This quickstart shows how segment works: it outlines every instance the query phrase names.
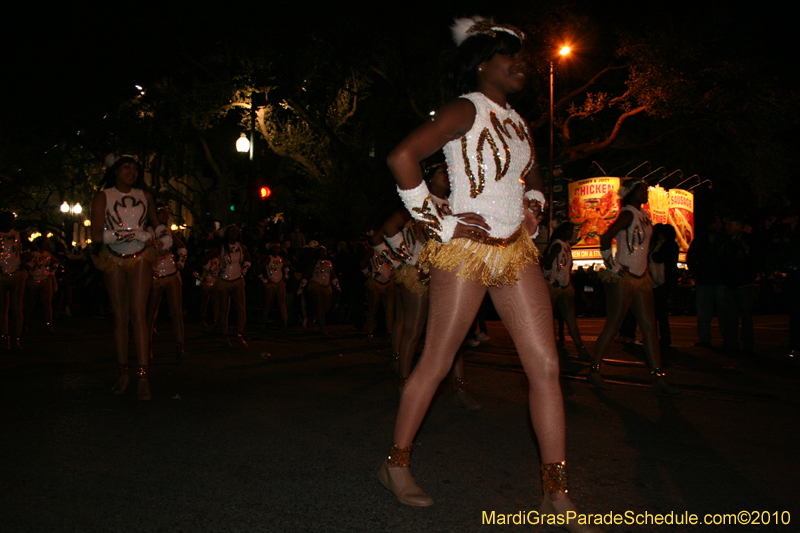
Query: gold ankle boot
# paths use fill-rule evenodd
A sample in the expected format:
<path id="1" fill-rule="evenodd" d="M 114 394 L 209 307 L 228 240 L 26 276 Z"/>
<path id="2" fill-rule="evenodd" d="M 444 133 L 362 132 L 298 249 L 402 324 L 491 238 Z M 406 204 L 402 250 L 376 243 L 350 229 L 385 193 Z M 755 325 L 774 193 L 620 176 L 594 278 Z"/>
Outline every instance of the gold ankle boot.
<path id="1" fill-rule="evenodd" d="M 563 528 L 572 533 L 603 533 L 602 529 L 597 526 L 579 523 L 577 518 L 568 519 L 567 517 L 582 514 L 568 497 L 552 501 L 547 494 L 562 493 L 566 495 L 568 491 L 568 484 L 566 468 L 566 461 L 554 463 L 541 464 L 542 487 L 544 495 L 540 511 L 540 515 L 556 515 L 552 522 L 543 516 L 543 525 L 556 525 Z"/>
<path id="2" fill-rule="evenodd" d="M 137 374 L 137 396 L 139 400 L 150 400 L 152 399 L 149 387 L 149 382 L 148 375 L 149 365 L 143 365 L 138 367 Z"/>
<path id="3" fill-rule="evenodd" d="M 424 507 L 432 505 L 433 501 L 416 483 L 410 472 L 410 455 L 411 447 L 400 448 L 393 444 L 387 459 L 382 465 L 377 476 L 379 481 L 396 496 L 399 502 L 407 505 Z"/>

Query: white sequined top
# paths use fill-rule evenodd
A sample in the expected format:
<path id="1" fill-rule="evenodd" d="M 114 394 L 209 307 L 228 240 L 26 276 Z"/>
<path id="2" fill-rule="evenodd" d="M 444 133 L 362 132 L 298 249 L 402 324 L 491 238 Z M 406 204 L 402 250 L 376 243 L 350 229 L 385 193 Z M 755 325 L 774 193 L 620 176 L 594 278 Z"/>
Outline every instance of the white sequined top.
<path id="1" fill-rule="evenodd" d="M 615 238 L 617 247 L 615 259 L 617 263 L 627 267 L 632 274 L 638 277 L 642 276 L 646 273 L 648 266 L 648 257 L 650 240 L 653 232 L 651 222 L 647 213 L 630 205 L 625 205 L 620 212 L 629 211 L 633 216 L 631 223 L 627 228 L 618 232 Z"/>
<path id="2" fill-rule="evenodd" d="M 40 251 L 36 250 L 30 254 L 28 263 L 30 279 L 36 282 L 48 280 L 57 267 L 58 263 L 55 257 L 46 251 Z"/>
<path id="3" fill-rule="evenodd" d="M 567 287 L 570 282 L 571 272 L 573 264 L 571 250 L 570 246 L 562 240 L 556 239 L 551 243 L 550 248 L 557 244 L 561 244 L 561 249 L 558 255 L 554 258 L 553 263 L 543 270 L 547 282 L 559 287 Z"/>
<path id="4" fill-rule="evenodd" d="M 281 283 L 287 274 L 287 271 L 284 259 L 279 256 L 274 256 L 270 255 L 265 269 L 267 274 L 267 280 L 272 283 Z"/>
<path id="5" fill-rule="evenodd" d="M 157 257 L 153 265 L 153 274 L 154 278 L 160 278 L 172 275 L 177 272 L 177 267 L 172 253 L 167 253 Z"/>
<path id="6" fill-rule="evenodd" d="M 472 128 L 462 137 L 449 142 L 444 147 L 451 187 L 450 206 L 453 213 L 474 212 L 484 217 L 491 229 L 489 235 L 496 238 L 506 238 L 512 235 L 524 222 L 523 199 L 525 185 L 523 180 L 534 164 L 534 154 L 532 141 L 524 120 L 510 107 L 503 108 L 478 91 L 460 97 L 468 99 L 475 105 L 476 115 Z"/>
<path id="7" fill-rule="evenodd" d="M 146 225 L 148 204 L 144 192 L 140 189 L 133 189 L 127 193 L 122 193 L 116 187 L 104 189 L 106 200 L 104 229 L 112 231 L 144 230 Z M 125 256 L 135 254 L 145 248 L 146 244 L 137 240 L 132 240 L 108 244 L 109 248 L 118 254 Z"/>
<path id="8" fill-rule="evenodd" d="M 310 281 L 314 282 L 326 287 L 330 285 L 331 281 L 331 273 L 333 269 L 332 263 L 327 260 L 318 260 L 315 265 L 313 271 Z"/>
<path id="9" fill-rule="evenodd" d="M 220 266 L 220 261 L 218 257 L 214 257 L 209 260 L 203 267 L 202 283 L 208 288 L 213 287 L 217 279 Z"/>
<path id="10" fill-rule="evenodd" d="M 220 259 L 221 269 L 219 273 L 219 278 L 226 281 L 234 281 L 242 277 L 243 273 L 242 265 L 244 261 L 244 255 L 241 244 L 238 241 L 230 244 L 223 244 Z"/>
<path id="11" fill-rule="evenodd" d="M 20 250 L 21 252 L 21 242 L 19 233 L 13 229 L 8 232 L 0 232 L 0 274 L 9 275 L 19 270 L 21 263 Z"/>

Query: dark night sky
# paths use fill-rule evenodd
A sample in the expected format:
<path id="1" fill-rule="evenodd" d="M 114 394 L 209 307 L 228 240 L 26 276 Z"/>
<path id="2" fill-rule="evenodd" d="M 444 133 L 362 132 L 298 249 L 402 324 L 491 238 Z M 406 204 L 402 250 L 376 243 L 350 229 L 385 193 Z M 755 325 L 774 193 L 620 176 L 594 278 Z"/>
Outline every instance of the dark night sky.
<path id="1" fill-rule="evenodd" d="M 261 32 L 276 28 L 329 24 L 338 17 L 363 17 L 365 22 L 375 20 L 374 14 L 350 7 L 329 8 L 329 13 L 309 10 L 306 3 L 301 3 L 313 16 L 297 17 L 290 8 L 259 7 L 260 12 L 246 13 L 243 6 L 227 3 L 217 9 L 203 9 L 198 3 L 185 10 L 177 3 L 163 2 L 150 9 L 140 2 L 93 9 L 73 3 L 44 8 L 44 4 L 12 8 L 3 21 L 0 38 L 3 70 L 1 117 L 3 127 L 21 128 L 43 116 L 71 115 L 70 110 L 100 114 L 121 99 L 134 96 L 134 83 L 144 83 L 167 73 L 181 50 L 196 51 L 209 47 L 229 35 L 239 32 Z M 668 25 L 691 39 L 707 32 L 719 36 L 731 54 L 758 58 L 767 73 L 794 83 L 793 56 L 798 47 L 790 42 L 789 24 L 792 18 L 778 6 L 769 12 L 725 6 L 684 8 L 679 4 L 644 8 L 640 3 L 575 1 L 591 11 L 598 24 L 619 23 L 645 28 L 650 24 Z M 443 28 L 454 15 L 480 13 L 480 6 L 491 5 L 498 19 L 520 2 L 466 2 L 438 2 L 434 12 L 426 11 L 426 16 L 443 20 Z M 401 24 L 413 31 L 413 23 L 422 15 L 407 7 L 399 9 L 391 18 L 378 18 L 386 24 Z"/>

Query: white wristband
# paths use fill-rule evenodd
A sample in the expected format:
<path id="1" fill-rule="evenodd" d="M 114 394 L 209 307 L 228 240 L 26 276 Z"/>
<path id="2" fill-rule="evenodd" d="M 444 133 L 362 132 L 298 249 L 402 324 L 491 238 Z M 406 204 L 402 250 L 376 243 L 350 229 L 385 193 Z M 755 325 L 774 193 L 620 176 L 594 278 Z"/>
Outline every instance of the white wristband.
<path id="1" fill-rule="evenodd" d="M 414 219 L 421 222 L 429 235 L 441 242 L 447 242 L 451 239 L 458 221 L 455 217 L 448 217 L 453 220 L 447 221 L 447 217 L 443 217 L 439 214 L 436 206 L 432 199 L 426 183 L 423 180 L 416 188 L 405 190 L 397 187 L 398 192 L 406 208 Z"/>
<path id="2" fill-rule="evenodd" d="M 392 268 L 396 268 L 400 266 L 401 263 L 395 258 L 390 247 L 384 242 L 382 242 L 377 245 L 373 246 L 373 248 L 376 253 L 378 258 Z"/>
<path id="3" fill-rule="evenodd" d="M 525 192 L 525 198 L 531 201 L 538 201 L 543 209 L 546 205 L 546 201 L 544 195 L 540 190 L 532 189 Z"/>

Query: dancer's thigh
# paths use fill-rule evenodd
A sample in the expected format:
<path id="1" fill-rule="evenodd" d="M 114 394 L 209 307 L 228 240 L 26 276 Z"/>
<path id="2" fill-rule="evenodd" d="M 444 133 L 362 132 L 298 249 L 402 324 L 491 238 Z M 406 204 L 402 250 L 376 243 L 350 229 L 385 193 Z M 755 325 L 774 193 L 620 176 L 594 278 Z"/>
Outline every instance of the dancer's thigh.
<path id="1" fill-rule="evenodd" d="M 425 375 L 436 376 L 442 379 L 450 369 L 455 353 L 465 337 L 477 313 L 487 289 L 480 283 L 457 278 L 454 273 L 432 268 L 431 273 L 429 298 L 430 300 L 427 329 L 428 333 L 422 356 L 413 373 L 421 372 Z"/>
<path id="2" fill-rule="evenodd" d="M 540 268 L 536 265 L 529 265 L 520 271 L 520 280 L 513 286 L 491 287 L 489 292 L 496 310 L 513 340 L 519 354 L 524 369 L 529 376 L 545 371 L 558 374 L 558 360 L 552 323 L 552 313 L 551 300 Z"/>

